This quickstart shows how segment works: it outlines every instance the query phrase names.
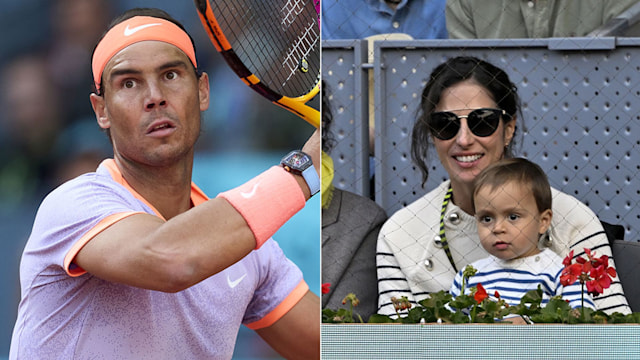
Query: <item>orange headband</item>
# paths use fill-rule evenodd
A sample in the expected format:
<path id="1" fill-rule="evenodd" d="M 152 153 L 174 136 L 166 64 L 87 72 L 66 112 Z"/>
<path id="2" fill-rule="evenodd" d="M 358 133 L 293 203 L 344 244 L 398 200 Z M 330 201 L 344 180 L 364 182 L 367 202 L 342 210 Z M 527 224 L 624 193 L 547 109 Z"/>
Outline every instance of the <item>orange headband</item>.
<path id="1" fill-rule="evenodd" d="M 113 56 L 123 49 L 130 45 L 138 42 L 151 40 L 160 41 L 176 46 L 186 54 L 197 69 L 194 47 L 187 33 L 175 24 L 170 21 L 159 18 L 147 16 L 136 16 L 120 23 L 109 30 L 97 46 L 94 52 L 92 63 L 92 68 L 96 89 L 99 89 L 102 74 L 107 63 Z"/>

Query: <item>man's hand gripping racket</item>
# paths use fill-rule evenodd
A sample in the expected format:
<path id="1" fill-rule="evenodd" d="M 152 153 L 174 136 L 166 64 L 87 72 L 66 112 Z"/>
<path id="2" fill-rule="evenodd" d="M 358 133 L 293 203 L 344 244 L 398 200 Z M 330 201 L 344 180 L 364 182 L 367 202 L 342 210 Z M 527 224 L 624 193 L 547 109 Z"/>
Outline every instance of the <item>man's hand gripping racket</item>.
<path id="1" fill-rule="evenodd" d="M 296 114 L 317 128 L 320 124 L 320 112 L 306 103 L 319 93 L 320 75 L 320 33 L 317 8 L 314 0 L 195 0 L 195 4 L 204 27 L 217 51 L 223 56 L 227 63 L 247 85 L 270 101 Z"/>

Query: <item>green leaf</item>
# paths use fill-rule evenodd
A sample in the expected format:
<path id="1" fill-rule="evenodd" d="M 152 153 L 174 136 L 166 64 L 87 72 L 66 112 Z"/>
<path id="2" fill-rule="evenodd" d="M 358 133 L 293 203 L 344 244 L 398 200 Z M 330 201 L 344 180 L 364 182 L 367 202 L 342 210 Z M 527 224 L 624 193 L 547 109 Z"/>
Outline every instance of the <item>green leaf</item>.
<path id="1" fill-rule="evenodd" d="M 470 323 L 470 319 L 469 316 L 461 312 L 456 312 L 454 313 L 450 313 L 450 315 L 447 320 L 455 324 Z"/>
<path id="2" fill-rule="evenodd" d="M 401 319 L 392 319 L 390 316 L 378 314 L 374 314 L 369 317 L 368 323 L 402 323 Z"/>
<path id="3" fill-rule="evenodd" d="M 526 293 L 525 294 L 522 298 L 520 304 L 523 305 L 528 305 L 529 308 L 533 305 L 540 307 L 543 297 L 542 295 L 543 293 L 540 285 L 537 286 L 539 287 L 535 290 L 531 290 Z"/>
<path id="4" fill-rule="evenodd" d="M 467 309 L 477 304 L 476 303 L 476 302 L 472 295 L 461 294 L 449 303 L 449 305 L 455 309 Z"/>

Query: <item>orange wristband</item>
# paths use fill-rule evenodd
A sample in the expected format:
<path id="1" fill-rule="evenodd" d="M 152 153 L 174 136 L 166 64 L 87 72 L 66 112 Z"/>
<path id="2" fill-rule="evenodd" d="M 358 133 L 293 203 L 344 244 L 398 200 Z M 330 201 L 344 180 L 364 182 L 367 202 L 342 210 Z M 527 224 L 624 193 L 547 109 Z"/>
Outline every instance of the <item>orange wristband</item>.
<path id="1" fill-rule="evenodd" d="M 257 250 L 265 242 L 285 223 L 305 205 L 305 198 L 303 193 L 294 177 L 281 167 L 274 166 L 241 186 L 219 194 L 218 196 L 227 200 L 244 218 L 255 237 Z"/>

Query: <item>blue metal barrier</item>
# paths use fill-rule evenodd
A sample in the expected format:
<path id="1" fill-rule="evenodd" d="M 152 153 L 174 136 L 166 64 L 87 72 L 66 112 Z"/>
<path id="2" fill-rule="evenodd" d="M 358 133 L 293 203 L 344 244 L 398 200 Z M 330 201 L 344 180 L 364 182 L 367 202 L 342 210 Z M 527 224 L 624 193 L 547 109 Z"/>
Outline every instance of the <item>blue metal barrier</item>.
<path id="1" fill-rule="evenodd" d="M 373 43 L 374 60 L 372 64 L 346 62 L 358 55 L 366 44 L 358 41 L 323 41 L 323 74 L 333 108 L 341 107 L 345 110 L 334 112 L 335 131 L 340 132 L 339 143 L 332 156 L 348 166 L 336 168 L 336 178 L 342 180 L 337 187 L 367 195 L 358 181 L 369 177 L 368 168 L 355 166 L 348 157 L 354 153 L 357 159 L 368 153 L 367 144 L 359 140 L 362 136 L 359 126 L 367 127 L 367 112 L 356 117 L 348 107 L 356 109 L 372 106 L 375 119 L 375 200 L 390 214 L 424 194 L 448 177 L 433 151 L 429 156 L 432 160 L 430 176 L 424 189 L 420 187 L 421 175 L 410 158 L 410 136 L 422 90 L 432 69 L 450 57 L 461 55 L 471 55 L 487 60 L 504 69 L 517 86 L 523 103 L 524 127 L 516 155 L 527 157 L 537 163 L 547 172 L 552 186 L 576 197 L 589 206 L 603 221 L 624 225 L 626 240 L 640 240 L 640 208 L 636 200 L 640 194 L 640 183 L 637 178 L 640 168 L 640 117 L 640 46 L 640 38 L 553 38 L 545 39 L 377 41 Z M 363 84 L 348 70 L 356 72 L 373 72 L 374 88 L 373 105 Z"/>

